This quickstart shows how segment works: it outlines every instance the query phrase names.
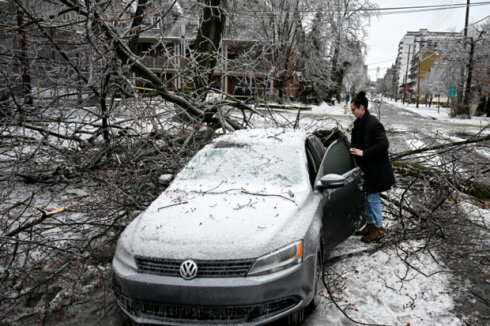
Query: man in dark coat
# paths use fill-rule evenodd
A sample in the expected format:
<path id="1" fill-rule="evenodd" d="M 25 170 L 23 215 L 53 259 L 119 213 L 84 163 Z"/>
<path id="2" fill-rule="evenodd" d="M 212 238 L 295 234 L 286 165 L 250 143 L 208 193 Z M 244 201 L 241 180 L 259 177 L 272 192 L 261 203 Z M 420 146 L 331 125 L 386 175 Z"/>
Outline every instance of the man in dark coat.
<path id="1" fill-rule="evenodd" d="M 389 189 L 395 182 L 394 176 L 389 158 L 388 151 L 389 143 L 383 126 L 376 117 L 372 116 L 368 110 L 368 101 L 364 92 L 360 92 L 351 102 L 351 110 L 356 118 L 352 132 L 351 143 L 352 147 L 350 151 L 355 157 L 357 162 L 364 174 L 365 183 L 364 187 L 367 194 L 365 204 L 364 212 L 366 217 L 367 223 L 364 229 L 356 233 L 363 236 L 360 240 L 367 243 L 377 241 L 383 237 L 382 226 L 382 216 L 380 198 L 380 193 Z"/>

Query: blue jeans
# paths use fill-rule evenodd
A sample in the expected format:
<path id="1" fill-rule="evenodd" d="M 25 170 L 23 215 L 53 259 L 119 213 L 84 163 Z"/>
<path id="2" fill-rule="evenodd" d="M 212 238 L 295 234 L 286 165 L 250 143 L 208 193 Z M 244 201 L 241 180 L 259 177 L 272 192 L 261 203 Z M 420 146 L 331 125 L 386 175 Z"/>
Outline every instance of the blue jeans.
<path id="1" fill-rule="evenodd" d="M 365 201 L 364 213 L 365 213 L 367 223 L 372 224 L 379 228 L 382 227 L 382 216 L 380 198 L 380 193 L 371 193 L 367 195 Z"/>

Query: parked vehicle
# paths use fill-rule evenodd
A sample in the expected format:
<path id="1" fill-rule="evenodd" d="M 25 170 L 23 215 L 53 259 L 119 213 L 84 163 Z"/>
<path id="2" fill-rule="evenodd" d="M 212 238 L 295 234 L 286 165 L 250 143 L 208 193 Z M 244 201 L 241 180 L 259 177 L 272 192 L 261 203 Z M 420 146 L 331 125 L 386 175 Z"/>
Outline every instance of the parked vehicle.
<path id="1" fill-rule="evenodd" d="M 260 325 L 285 317 L 291 325 L 302 323 L 305 308 L 315 306 L 320 298 L 317 294 L 321 281 L 323 262 L 331 249 L 352 234 L 360 224 L 364 200 L 362 173 L 352 159 L 345 139 L 336 140 L 326 150 L 318 138 L 301 131 L 267 129 L 263 130 L 243 130 L 221 136 L 199 151 L 165 191 L 142 214 L 129 224 L 120 237 L 113 262 L 115 295 L 120 308 L 137 323 L 166 325 L 221 324 Z"/>

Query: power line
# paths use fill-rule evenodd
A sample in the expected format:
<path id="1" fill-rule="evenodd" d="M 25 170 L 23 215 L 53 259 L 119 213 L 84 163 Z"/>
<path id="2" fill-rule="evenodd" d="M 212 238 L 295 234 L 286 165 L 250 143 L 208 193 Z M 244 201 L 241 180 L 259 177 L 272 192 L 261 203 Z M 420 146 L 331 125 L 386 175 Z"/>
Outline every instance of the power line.
<path id="1" fill-rule="evenodd" d="M 387 63 L 391 63 L 394 61 L 392 60 L 385 60 L 387 61 L 383 61 L 371 63 L 366 63 L 366 65 L 371 65 L 380 64 Z"/>
<path id="2" fill-rule="evenodd" d="M 441 25 L 452 13 L 450 9 L 449 9 L 444 13 L 439 15 L 437 22 L 431 25 L 432 28 L 435 28 Z M 450 5 L 454 4 L 455 0 L 451 0 L 451 1 L 445 3 Z M 436 15 L 434 12 L 433 17 Z"/>
<path id="3" fill-rule="evenodd" d="M 378 12 L 377 16 L 385 16 L 401 14 L 408 14 L 435 11 L 448 10 L 446 17 L 451 9 L 458 9 L 465 8 L 468 4 L 450 4 L 448 5 L 418 6 L 406 7 L 378 8 L 374 9 L 370 8 L 347 9 L 346 12 Z M 240 20 L 244 22 L 249 22 L 249 17 L 262 17 L 267 16 L 267 17 L 283 15 L 284 11 L 278 11 L 274 12 L 262 10 L 240 10 L 240 13 L 231 13 L 231 15 L 235 21 Z M 479 2 L 470 4 L 471 7 L 476 7 L 490 5 L 490 1 L 486 1 L 484 2 Z M 314 10 L 300 10 L 296 13 L 311 14 L 318 13 Z M 286 20 L 291 21 L 296 20 L 296 17 L 291 17 Z M 334 12 L 337 10 L 329 9 L 328 12 Z"/>
<path id="4" fill-rule="evenodd" d="M 436 5 L 416 6 L 391 7 L 379 8 L 358 8 L 346 9 L 345 12 L 368 11 L 377 11 L 381 11 L 414 10 L 425 10 L 429 11 L 434 10 L 439 10 L 456 9 L 465 7 L 468 5 L 465 3 L 461 3 L 457 4 Z M 256 13 L 275 14 L 275 12 L 268 10 L 240 10 L 241 13 Z M 469 4 L 471 7 L 478 6 L 489 5 L 490 1 L 484 1 L 482 2 L 477 2 Z M 302 13 L 315 13 L 319 10 L 295 10 L 295 12 Z M 336 12 L 339 10 L 333 9 L 327 9 L 323 12 Z M 278 10 L 277 13 L 283 13 L 283 10 Z"/>
<path id="5" fill-rule="evenodd" d="M 445 14 L 440 14 L 436 12 L 434 12 L 433 14 L 432 12 L 431 18 L 430 18 L 428 26 L 432 27 L 434 26 L 436 21 L 440 21 L 438 20 Z M 443 1 L 445 5 L 446 4 L 452 4 L 452 1 L 454 0 L 439 0 L 440 2 Z M 441 5 L 443 4 L 441 3 L 440 3 Z"/>
<path id="6" fill-rule="evenodd" d="M 477 21 L 470 24 L 469 26 L 472 26 L 477 24 L 486 19 L 490 17 L 490 15 L 487 15 L 487 16 Z"/>
<path id="7" fill-rule="evenodd" d="M 424 9 L 420 9 L 401 11 L 393 11 L 380 13 L 381 16 L 394 15 L 398 14 L 415 13 L 423 12 L 438 11 L 444 10 L 455 9 L 465 8 L 466 6 L 467 5 L 463 6 L 457 6 L 449 8 L 445 7 L 438 8 Z M 482 4 L 479 6 L 488 5 L 490 4 L 490 2 L 488 3 Z"/>

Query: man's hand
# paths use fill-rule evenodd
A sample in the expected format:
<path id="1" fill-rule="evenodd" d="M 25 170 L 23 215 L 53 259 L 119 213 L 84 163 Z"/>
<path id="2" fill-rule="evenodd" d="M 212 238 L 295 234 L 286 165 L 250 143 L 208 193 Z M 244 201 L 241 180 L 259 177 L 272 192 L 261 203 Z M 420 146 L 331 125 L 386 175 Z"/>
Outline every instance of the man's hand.
<path id="1" fill-rule="evenodd" d="M 362 157 L 363 155 L 363 151 L 359 149 L 355 148 L 350 148 L 350 152 L 353 156 L 354 155 Z"/>

